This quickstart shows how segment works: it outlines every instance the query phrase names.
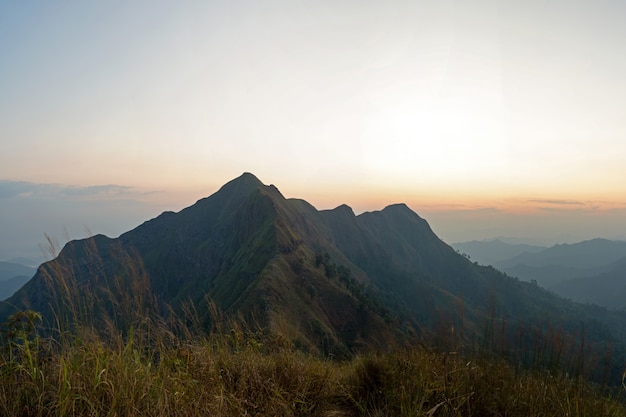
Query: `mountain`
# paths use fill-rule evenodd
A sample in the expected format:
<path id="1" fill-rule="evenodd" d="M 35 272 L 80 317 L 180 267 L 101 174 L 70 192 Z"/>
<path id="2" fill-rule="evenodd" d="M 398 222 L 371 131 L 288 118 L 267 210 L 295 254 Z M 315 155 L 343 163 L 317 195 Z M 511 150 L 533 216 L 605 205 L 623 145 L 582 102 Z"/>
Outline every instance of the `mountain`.
<path id="1" fill-rule="evenodd" d="M 19 264 L 25 266 L 27 266 L 33 268 L 33 270 L 36 270 L 37 266 L 40 265 L 43 260 L 41 257 L 37 258 L 38 257 L 15 257 L 10 259 L 6 260 L 6 262 Z"/>
<path id="2" fill-rule="evenodd" d="M 537 282 L 537 284 L 545 288 L 550 289 L 565 281 L 579 277 L 585 277 L 601 273 L 608 267 L 584 268 L 576 268 L 568 266 L 558 265 L 542 266 L 536 267 L 519 264 L 513 267 L 498 267 L 499 269 L 512 276 L 517 277 L 525 281 L 532 282 Z"/>
<path id="3" fill-rule="evenodd" d="M 483 265 L 495 265 L 501 262 L 526 253 L 535 253 L 546 249 L 546 247 L 526 244 L 518 244 L 508 243 L 498 239 L 493 240 L 460 242 L 451 244 L 452 247 L 461 253 L 468 255 L 472 259 Z"/>
<path id="4" fill-rule="evenodd" d="M 6 262 L 0 261 L 0 300 L 4 300 L 12 295 L 35 274 L 36 269 L 25 265 L 14 262 Z"/>
<path id="5" fill-rule="evenodd" d="M 535 285 L 506 276 L 494 268 L 481 266 L 463 257 L 434 234 L 427 222 L 403 204 L 390 205 L 382 210 L 357 215 L 345 204 L 331 210 L 318 210 L 304 200 L 285 198 L 274 185 L 263 185 L 254 175 L 246 173 L 225 185 L 214 194 L 177 213 L 166 212 L 115 239 L 100 235 L 68 243 L 54 260 L 41 265 L 33 278 L 5 303 L 0 304 L 0 320 L 18 309 L 31 308 L 48 318 L 61 321 L 70 313 L 75 321 L 101 324 L 104 316 L 120 327 L 131 314 L 177 314 L 185 320 L 191 310 L 203 326 L 212 326 L 214 305 L 225 316 L 240 317 L 288 340 L 304 350 L 342 357 L 367 349 L 384 349 L 408 343 L 440 342 L 449 346 L 465 344 L 527 352 L 548 357 L 548 353 L 532 347 L 545 345 L 563 332 L 574 353 L 582 337 L 588 349 L 607 349 L 610 344 L 616 363 L 622 363 L 626 338 L 626 315 L 570 303 Z M 517 359 L 525 363 L 534 360 L 524 354 Z M 603 355 L 588 355 L 599 360 L 609 360 Z M 622 373 L 618 366 L 612 368 L 614 376 Z M 607 364 L 587 369 L 607 369 Z"/>
<path id="6" fill-rule="evenodd" d="M 538 267 L 560 265 L 564 265 L 576 268 L 590 268 L 604 266 L 617 261 L 626 256 L 626 242 L 598 238 L 573 244 L 559 244 L 535 253 L 525 253 L 502 262 L 498 263 L 498 266 L 505 267 L 511 267 L 520 264 L 534 267 Z"/>
<path id="7" fill-rule="evenodd" d="M 345 355 L 362 345 L 383 346 L 390 340 L 403 340 L 404 336 L 388 323 L 389 319 L 360 282 L 365 275 L 329 243 L 324 235 L 329 232 L 326 219 L 345 214 L 344 208 L 321 214 L 306 202 L 285 199 L 274 186 L 265 186 L 253 175 L 247 173 L 223 186 L 218 192 L 177 213 L 166 212 L 115 239 L 100 235 L 84 240 L 69 242 L 54 261 L 42 265 L 32 280 L 0 307 L 0 318 L 14 312 L 13 306 L 41 311 L 47 318 L 60 313 L 51 311 L 50 305 L 62 310 L 68 304 L 85 320 L 102 315 L 102 310 L 118 308 L 117 304 L 131 297 L 122 312 L 112 312 L 117 318 L 132 308 L 132 304 L 143 304 L 153 294 L 157 300 L 155 308 L 163 312 L 171 308 L 179 313 L 191 302 L 208 326 L 209 298 L 226 314 L 243 317 L 285 334 L 303 348 Z M 133 294 L 134 281 L 150 289 L 150 294 Z M 116 294 L 100 308 L 97 304 L 112 291 Z M 143 281 L 143 272 L 137 270 L 136 265 L 143 265 L 150 281 Z M 317 262 L 315 256 L 330 253 L 329 257 Z M 78 287 L 77 294 L 67 292 Z M 123 281 L 114 281 L 118 277 L 125 277 Z"/>
<path id="8" fill-rule="evenodd" d="M 509 244 L 499 240 L 456 243 L 452 245 L 459 252 L 480 263 L 493 265 L 510 275 L 526 281 L 535 281 L 539 285 L 567 298 L 583 303 L 591 303 L 610 308 L 621 308 L 626 306 L 626 242 L 597 239 L 571 244 L 561 244 L 548 248 L 529 245 Z"/>
<path id="9" fill-rule="evenodd" d="M 19 275 L 14 277 L 0 282 L 0 300 L 5 300 L 11 296 L 20 288 L 33 277 L 29 275 Z"/>
<path id="10" fill-rule="evenodd" d="M 13 278 L 17 276 L 28 276 L 32 277 L 36 270 L 35 268 L 14 262 L 10 262 L 0 261 L 0 281 L 5 281 Z"/>
<path id="11" fill-rule="evenodd" d="M 604 268 L 606 270 L 594 275 L 575 278 L 560 282 L 550 289 L 563 296 L 579 302 L 587 303 L 591 303 L 611 308 L 621 309 L 626 308 L 626 256 L 620 260 Z"/>
<path id="12" fill-rule="evenodd" d="M 609 271 L 612 264 L 626 257 L 626 242 L 601 239 L 594 239 L 572 244 L 566 244 L 556 245 L 535 253 L 524 253 L 507 260 L 494 264 L 497 268 L 511 275 L 527 281 L 535 280 L 538 284 L 546 288 L 556 288 L 560 283 L 571 279 L 594 276 Z"/>

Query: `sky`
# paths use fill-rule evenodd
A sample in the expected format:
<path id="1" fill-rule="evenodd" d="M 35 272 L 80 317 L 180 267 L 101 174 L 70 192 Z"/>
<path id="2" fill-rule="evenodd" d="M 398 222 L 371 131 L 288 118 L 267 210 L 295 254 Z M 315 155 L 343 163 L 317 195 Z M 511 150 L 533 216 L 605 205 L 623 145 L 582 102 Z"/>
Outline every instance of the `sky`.
<path id="1" fill-rule="evenodd" d="M 436 233 L 448 243 L 505 236 L 545 244 L 577 241 L 595 237 L 626 238 L 626 40 L 626 1 L 529 0 L 525 1 L 364 1 L 113 1 L 100 2 L 0 2 L 0 260 L 38 254 L 46 233 L 60 241 L 100 233 L 116 236 L 167 210 L 177 211 L 216 191 L 221 185 L 245 172 L 252 172 L 266 184 L 274 183 L 286 197 L 304 198 L 322 210 L 346 203 L 359 213 L 403 201 L 429 222 Z"/>

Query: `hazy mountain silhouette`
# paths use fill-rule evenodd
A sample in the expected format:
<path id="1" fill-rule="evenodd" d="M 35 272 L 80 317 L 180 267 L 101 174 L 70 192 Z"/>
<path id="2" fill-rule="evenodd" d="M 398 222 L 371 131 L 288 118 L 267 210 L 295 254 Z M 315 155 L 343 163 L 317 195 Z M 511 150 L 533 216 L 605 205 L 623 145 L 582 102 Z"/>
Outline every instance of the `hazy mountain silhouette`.
<path id="1" fill-rule="evenodd" d="M 546 247 L 536 245 L 508 243 L 498 239 L 493 240 L 460 242 L 450 245 L 461 253 L 469 255 L 471 259 L 483 265 L 495 265 L 503 261 L 505 261 L 525 253 L 535 253 L 546 249 Z"/>
<path id="2" fill-rule="evenodd" d="M 35 274 L 36 268 L 13 262 L 8 262 L 0 261 L 0 281 L 5 281 L 12 278 L 16 276 L 31 276 L 31 277 Z"/>
<path id="3" fill-rule="evenodd" d="M 19 275 L 4 281 L 0 281 L 0 300 L 5 300 L 11 296 L 27 282 L 33 277 L 31 276 Z"/>
<path id="4" fill-rule="evenodd" d="M 34 258 L 18 257 L 13 257 L 15 258 L 7 259 L 6 262 L 10 263 L 14 263 L 29 267 L 30 267 L 34 270 L 36 270 L 37 266 L 43 261 L 40 257 L 39 259 L 32 257 Z"/>
<path id="5" fill-rule="evenodd" d="M 0 300 L 4 300 L 12 295 L 30 279 L 35 273 L 36 269 L 31 267 L 14 262 L 6 262 L 0 261 Z"/>
<path id="6" fill-rule="evenodd" d="M 520 264 L 534 267 L 538 267 L 559 265 L 568 266 L 576 268 L 591 268 L 604 266 L 617 261 L 626 255 L 626 242 L 620 241 L 614 241 L 598 238 L 573 244 L 559 244 L 535 253 L 525 253 L 505 261 L 499 262 L 497 266 L 506 267 L 511 267 Z"/>
<path id="7" fill-rule="evenodd" d="M 595 342 L 618 344 L 613 351 L 619 353 L 626 334 L 626 316 L 568 302 L 537 286 L 507 276 L 494 268 L 477 265 L 459 254 L 435 235 L 426 221 L 403 204 L 391 205 L 382 210 L 355 215 L 350 207 L 342 205 L 332 210 L 318 210 L 304 200 L 284 198 L 276 187 L 263 185 L 253 174 L 246 173 L 225 185 L 216 193 L 177 213 L 166 212 L 115 239 L 100 235 L 68 243 L 56 259 L 41 265 L 35 276 L 6 303 L 0 304 L 0 320 L 18 308 L 32 308 L 51 318 L 51 307 L 60 304 L 54 297 L 64 290 L 56 275 L 70 276 L 72 285 L 92 304 L 111 292 L 110 280 L 114 277 L 118 291 L 129 293 L 142 275 L 139 266 L 145 267 L 150 294 L 157 298 L 160 312 L 180 311 L 186 302 L 192 302 L 200 315 L 210 321 L 208 300 L 213 300 L 224 314 L 246 317 L 293 341 L 303 349 L 342 356 L 366 348 L 382 348 L 398 343 L 413 342 L 428 335 L 463 340 L 475 337 L 493 344 L 494 333 L 486 340 L 485 325 L 501 319 L 501 337 L 512 337 L 521 329 L 533 329 L 535 336 L 544 331 L 544 323 L 551 322 L 574 336 L 582 326 L 591 330 L 584 335 Z M 95 314 L 89 304 L 80 320 L 96 320 Z M 515 349 L 523 349 L 531 340 L 517 337 Z M 105 308 L 115 309 L 119 301 L 113 298 Z M 133 304 L 144 304 L 147 297 L 132 299 Z M 135 260 L 136 266 L 128 266 L 128 259 Z"/>
<path id="8" fill-rule="evenodd" d="M 576 278 L 595 276 L 602 273 L 607 272 L 611 269 L 611 265 L 626 256 L 626 242 L 601 239 L 594 239 L 572 244 L 564 244 L 556 245 L 536 253 L 524 253 L 507 260 L 496 263 L 495 266 L 506 273 L 527 281 L 536 280 L 538 284 L 547 288 L 554 288 L 561 282 Z"/>
<path id="9" fill-rule="evenodd" d="M 626 256 L 620 260 L 604 268 L 604 272 L 598 273 L 592 276 L 579 277 L 560 282 L 550 289 L 563 296 L 579 302 L 588 303 L 592 303 L 611 308 L 621 309 L 626 307 Z"/>

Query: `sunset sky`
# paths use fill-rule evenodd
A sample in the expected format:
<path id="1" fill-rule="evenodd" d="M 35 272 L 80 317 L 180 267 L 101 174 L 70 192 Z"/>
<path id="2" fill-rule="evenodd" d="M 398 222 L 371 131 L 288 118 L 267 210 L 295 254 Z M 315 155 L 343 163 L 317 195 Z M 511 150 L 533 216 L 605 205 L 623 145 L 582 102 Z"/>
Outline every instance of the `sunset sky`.
<path id="1" fill-rule="evenodd" d="M 216 191 L 219 186 L 247 170 L 267 184 L 274 183 L 286 197 L 305 198 L 321 210 L 348 203 L 357 213 L 404 201 L 427 221 L 446 242 L 506 236 L 551 243 L 597 237 L 626 238 L 626 4 L 623 0 L 483 1 L 230 1 L 1 2 L 0 12 L 0 259 L 36 252 L 45 232 L 63 238 L 83 237 L 87 231 L 115 236 L 166 210 L 177 211 Z"/>

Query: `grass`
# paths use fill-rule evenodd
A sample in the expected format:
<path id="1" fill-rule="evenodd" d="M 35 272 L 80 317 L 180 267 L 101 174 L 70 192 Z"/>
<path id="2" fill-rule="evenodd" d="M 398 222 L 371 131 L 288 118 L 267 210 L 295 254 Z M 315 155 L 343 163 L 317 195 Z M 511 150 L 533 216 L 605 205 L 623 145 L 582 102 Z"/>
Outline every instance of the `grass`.
<path id="1" fill-rule="evenodd" d="M 147 277 L 137 260 L 127 257 L 125 272 L 103 280 L 105 286 L 96 292 L 78 291 L 70 269 L 50 263 L 48 281 L 59 302 L 54 308 L 55 329 L 45 329 L 39 313 L 24 310 L 11 317 L 0 330 L 0 416 L 129 416 L 315 416 L 330 417 L 353 416 L 494 416 L 626 416 L 626 403 L 620 394 L 603 392 L 583 380 L 539 370 L 521 370 L 498 358 L 431 351 L 424 347 L 397 350 L 387 354 L 366 354 L 343 361 L 334 361 L 297 350 L 289 339 L 262 329 L 250 328 L 240 321 L 228 320 L 210 303 L 212 329 L 206 333 L 192 305 L 187 307 L 183 318 L 170 313 L 168 321 L 157 313 Z M 86 293 L 109 298 L 105 301 L 85 298 Z M 124 285 L 123 276 L 131 276 L 131 285 Z M 93 315 L 99 316 L 97 321 L 84 320 Z"/>
<path id="2" fill-rule="evenodd" d="M 65 339 L 62 345 L 55 344 L 52 339 L 39 338 L 31 327 L 5 348 L 0 367 L 0 414 L 11 416 L 364 416 L 626 416 L 625 402 L 601 393 L 579 379 L 570 379 L 536 371 L 518 371 L 503 361 L 467 358 L 415 348 L 384 355 L 368 354 L 342 363 L 300 353 L 282 339 L 269 335 L 249 334 L 234 326 L 229 332 L 187 340 L 178 338 L 162 329 L 165 334 L 158 343 L 144 344 L 147 338 L 134 333 L 104 340 L 94 334 Z"/>

